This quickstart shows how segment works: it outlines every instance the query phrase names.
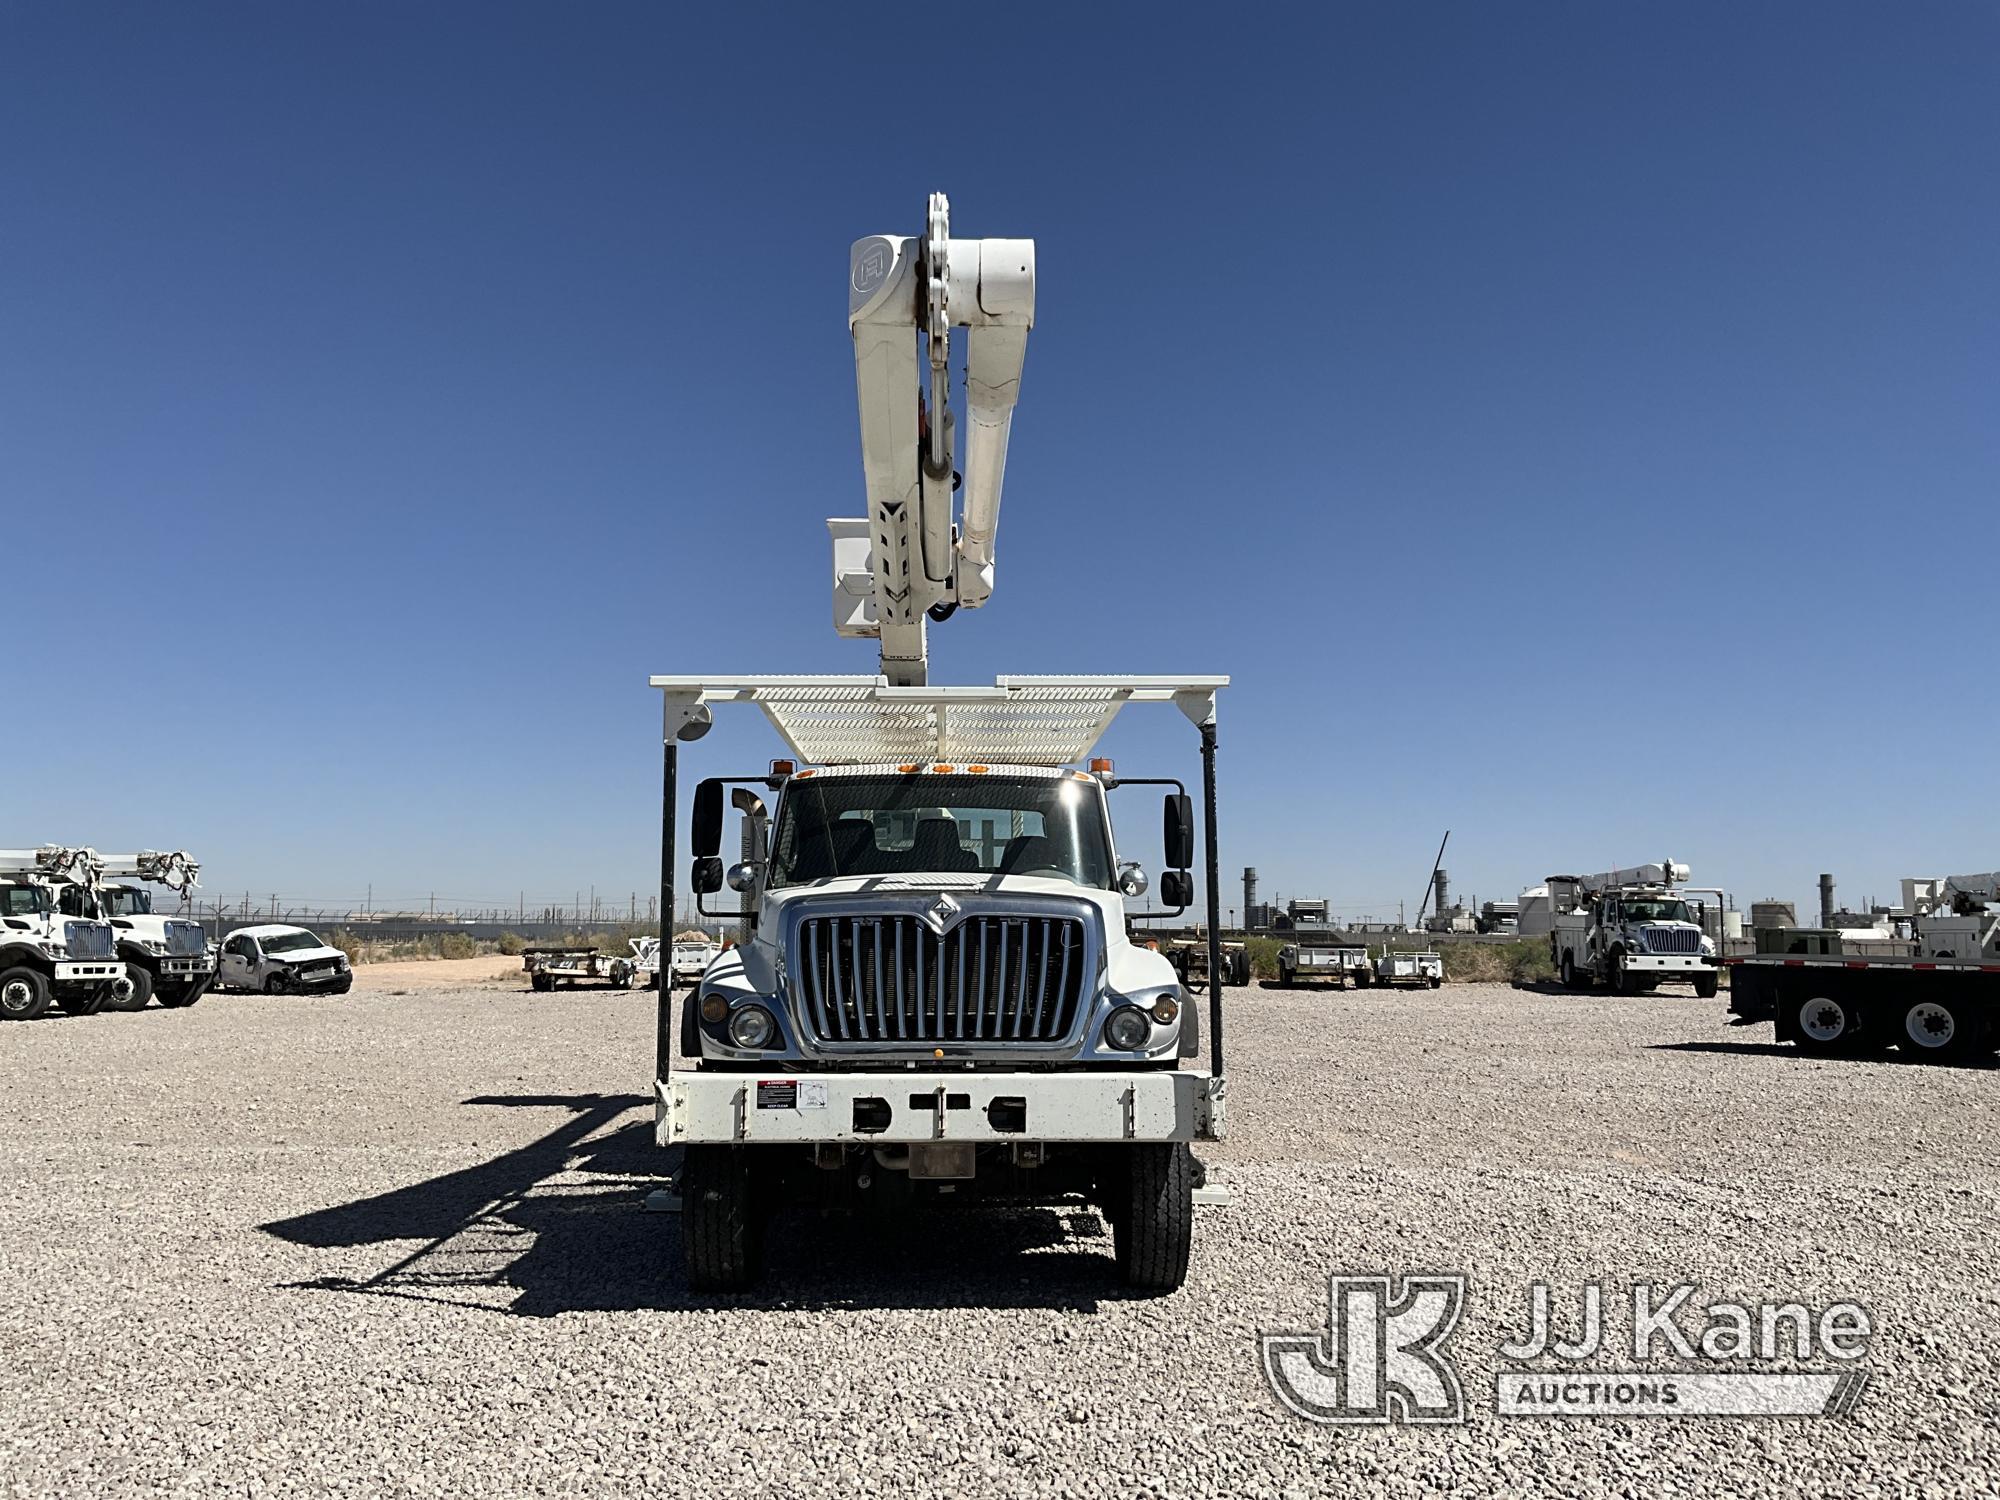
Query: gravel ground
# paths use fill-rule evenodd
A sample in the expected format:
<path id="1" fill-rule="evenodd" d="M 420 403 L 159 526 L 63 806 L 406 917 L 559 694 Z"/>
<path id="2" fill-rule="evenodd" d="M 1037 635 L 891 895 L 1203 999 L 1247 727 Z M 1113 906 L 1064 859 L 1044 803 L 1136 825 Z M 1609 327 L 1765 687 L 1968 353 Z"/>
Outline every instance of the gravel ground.
<path id="1" fill-rule="evenodd" d="M 1720 1002 L 1576 996 L 1466 984 L 1434 993 L 1232 993 L 1232 1139 L 1202 1152 L 1237 1202 L 1200 1211 L 1190 1285 L 1165 1300 L 1122 1298 L 1094 1214 L 960 1212 L 907 1230 L 781 1220 L 762 1294 L 704 1303 L 685 1291 L 674 1219 L 639 1211 L 673 1162 L 650 1144 L 651 996 L 528 993 L 488 970 L 454 987 L 371 977 L 344 999 L 212 996 L 190 1010 L 0 1026 L 0 1162 L 12 1189 L 0 1202 L 0 1481 L 12 1496 L 226 1492 L 379 1495 L 759 1492 L 1134 1495 L 1476 1492 L 1974 1494 L 1993 1482 L 2000 1341 L 1990 1251 L 2000 1225 L 1994 1068 L 1806 1060 L 1725 1024 Z M 1877 1317 L 1868 1395 L 1846 1420 L 1498 1420 L 1487 1411 L 1499 1342 L 1520 1326 L 1525 1283 L 1697 1281 L 1711 1297 L 1859 1298 Z M 1464 1271 L 1472 1287 L 1453 1346 L 1474 1411 L 1462 1427 L 1332 1429 L 1290 1416 L 1263 1383 L 1256 1333 L 1323 1325 L 1329 1271 Z"/>

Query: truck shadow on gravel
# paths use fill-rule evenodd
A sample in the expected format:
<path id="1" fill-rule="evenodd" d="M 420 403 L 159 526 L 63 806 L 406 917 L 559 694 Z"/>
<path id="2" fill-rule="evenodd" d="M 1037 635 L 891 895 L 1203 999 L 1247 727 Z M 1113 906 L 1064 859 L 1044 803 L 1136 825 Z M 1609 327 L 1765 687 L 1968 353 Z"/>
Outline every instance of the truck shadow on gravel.
<path id="1" fill-rule="evenodd" d="M 2000 1070 L 2000 1058 L 1990 1053 L 1970 1053 L 1955 1057 L 1928 1058 L 1885 1047 L 1808 1054 L 1793 1044 L 1770 1041 L 1689 1040 L 1667 1043 L 1649 1044 L 1648 1050 L 1729 1055 L 1744 1057 L 1766 1056 L 1786 1059 L 1969 1070 Z"/>
<path id="2" fill-rule="evenodd" d="M 470 1098 L 466 1106 L 566 1108 L 571 1117 L 536 1139 L 486 1161 L 396 1189 L 259 1226 L 287 1243 L 338 1255 L 345 1272 L 280 1284 L 282 1289 L 408 1299 L 476 1312 L 543 1318 L 565 1313 L 731 1307 L 869 1308 L 1036 1307 L 1088 1312 L 1121 1297 L 1107 1231 L 1092 1210 L 972 1208 L 885 1220 L 786 1209 L 768 1226 L 766 1276 L 756 1293 L 711 1298 L 688 1290 L 677 1215 L 642 1211 L 643 1200 L 679 1170 L 679 1153 L 654 1144 L 650 1099 L 641 1095 L 515 1096 Z M 355 1267 L 377 1245 L 388 1254 L 379 1266 Z"/>

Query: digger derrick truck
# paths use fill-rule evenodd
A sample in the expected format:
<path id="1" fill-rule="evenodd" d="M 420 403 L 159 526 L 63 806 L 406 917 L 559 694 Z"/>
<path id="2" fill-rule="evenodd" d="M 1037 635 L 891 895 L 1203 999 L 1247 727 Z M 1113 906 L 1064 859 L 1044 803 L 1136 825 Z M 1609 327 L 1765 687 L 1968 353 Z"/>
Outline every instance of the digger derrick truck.
<path id="1" fill-rule="evenodd" d="M 118 956 L 126 963 L 131 992 L 107 999 L 106 1009 L 140 1011 L 155 997 L 165 1008 L 183 1008 L 196 1003 L 215 981 L 217 964 L 200 923 L 188 917 L 155 912 L 151 886 L 159 886 L 183 899 L 198 885 L 199 864 L 183 851 L 143 852 L 99 855 L 100 877 L 96 882 L 65 881 L 58 889 L 59 906 L 64 913 L 108 922 L 114 933 Z"/>
<path id="2" fill-rule="evenodd" d="M 71 883 L 93 884 L 100 868 L 91 850 L 42 845 L 34 849 L 0 851 L 0 1020 L 33 1020 L 55 1005 L 70 1015 L 90 1015 L 110 1003 L 127 1003 L 133 988 L 124 962 L 118 958 L 111 924 L 59 911 L 58 890 Z"/>
<path id="3" fill-rule="evenodd" d="M 1689 897 L 1711 894 L 1721 900 L 1722 892 L 1685 886 L 1689 867 L 1669 861 L 1584 876 L 1550 876 L 1547 882 L 1555 915 L 1550 938 L 1552 959 L 1564 987 L 1587 987 L 1598 982 L 1625 996 L 1647 992 L 1666 982 L 1691 982 L 1698 997 L 1713 998 L 1718 992 L 1720 972 L 1715 942 L 1703 930 L 1704 907 Z"/>
<path id="4" fill-rule="evenodd" d="M 765 1216 L 784 1199 L 911 1205 L 986 1196 L 1031 1202 L 1094 1200 L 1110 1222 L 1118 1267 L 1127 1285 L 1154 1292 L 1178 1288 L 1187 1273 L 1198 1170 L 1189 1144 L 1221 1137 L 1224 1109 L 1220 991 L 1210 986 L 1206 1072 L 1196 1067 L 1204 1028 L 1169 958 L 1129 941 L 1124 902 L 1148 890 L 1146 873 L 1118 857 L 1109 807 L 1116 787 L 1166 786 L 1160 892 L 1170 916 L 1193 905 L 1194 802 L 1178 778 L 1120 778 L 1091 752 L 1125 704 L 1172 704 L 1198 729 L 1202 765 L 1208 973 L 1224 973 L 1215 828 L 1216 676 L 1001 677 L 991 687 L 931 685 L 926 630 L 990 596 L 1001 481 L 1034 306 L 1034 244 L 1027 240 L 954 240 L 944 195 L 932 195 L 922 236 L 867 236 L 849 252 L 849 325 L 856 367 L 866 516 L 830 522 L 836 631 L 880 642 L 876 676 L 651 678 L 664 697 L 661 912 L 674 913 L 679 749 L 707 734 L 720 704 L 761 709 L 789 753 L 762 773 L 705 779 L 693 795 L 691 884 L 699 903 L 729 886 L 739 907 L 703 915 L 741 922 L 745 940 L 712 959 L 676 1014 L 670 984 L 659 989 L 655 1082 L 658 1142 L 683 1147 L 679 1211 L 689 1281 L 700 1290 L 742 1288 L 757 1276 Z M 950 350 L 963 330 L 968 435 L 960 468 Z M 726 806 L 742 818 L 741 858 L 726 871 L 721 857 Z"/>

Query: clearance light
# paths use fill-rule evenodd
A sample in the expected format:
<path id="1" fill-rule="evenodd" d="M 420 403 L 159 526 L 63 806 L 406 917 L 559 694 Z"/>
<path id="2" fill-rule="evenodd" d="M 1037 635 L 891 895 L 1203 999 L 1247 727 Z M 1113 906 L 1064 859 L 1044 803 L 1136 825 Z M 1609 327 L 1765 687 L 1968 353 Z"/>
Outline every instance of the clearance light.
<path id="1" fill-rule="evenodd" d="M 770 774 L 775 777 L 789 776 L 794 774 L 797 769 L 796 761 L 789 759 L 773 759 L 770 764 Z"/>
<path id="2" fill-rule="evenodd" d="M 932 774 L 950 774 L 954 772 L 956 768 L 952 765 L 946 764 L 936 764 L 931 767 Z"/>
<path id="3" fill-rule="evenodd" d="M 897 768 L 900 773 L 907 774 L 911 774 L 919 772 L 922 768 L 917 764 L 902 764 Z"/>
<path id="4" fill-rule="evenodd" d="M 803 779 L 810 778 L 816 774 L 814 770 L 810 769 L 806 769 L 796 773 L 799 779 Z"/>
<path id="5" fill-rule="evenodd" d="M 966 771 L 970 774 L 987 774 L 989 769 L 986 765 L 974 764 L 966 767 Z"/>

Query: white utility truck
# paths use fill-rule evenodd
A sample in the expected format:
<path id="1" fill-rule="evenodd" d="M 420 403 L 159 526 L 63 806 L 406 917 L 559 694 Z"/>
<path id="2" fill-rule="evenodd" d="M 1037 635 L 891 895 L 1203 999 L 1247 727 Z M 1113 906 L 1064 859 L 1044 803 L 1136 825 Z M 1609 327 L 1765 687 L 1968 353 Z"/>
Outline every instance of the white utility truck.
<path id="1" fill-rule="evenodd" d="M 59 887 L 59 904 L 64 913 L 107 921 L 114 931 L 118 956 L 124 960 L 131 983 L 131 993 L 107 999 L 106 1009 L 139 1011 L 156 997 L 164 1008 L 182 1008 L 196 1003 L 215 979 L 216 961 L 201 924 L 191 918 L 154 912 L 151 885 L 158 885 L 184 899 L 198 884 L 199 864 L 182 851 L 143 852 L 100 855 L 101 878 L 94 883 L 68 880 Z"/>
<path id="2" fill-rule="evenodd" d="M 125 963 L 118 958 L 113 930 L 109 923 L 65 914 L 58 909 L 58 891 L 68 883 L 94 883 L 100 867 L 93 851 L 51 845 L 21 850 L 0 850 L 0 1020 L 31 1020 L 43 1014 L 52 1003 L 71 1015 L 90 1015 L 109 1003 L 129 1001 L 132 985 Z"/>
<path id="3" fill-rule="evenodd" d="M 1549 876 L 1547 884 L 1554 913 L 1550 954 L 1564 987 L 1586 987 L 1598 982 L 1625 996 L 1650 991 L 1664 982 L 1691 982 L 1698 997 L 1717 995 L 1720 969 L 1715 941 L 1704 932 L 1705 907 L 1690 897 L 1713 894 L 1721 910 L 1722 891 L 1687 886 L 1689 866 L 1669 861 L 1583 876 Z"/>
<path id="4" fill-rule="evenodd" d="M 1913 954 L 1879 957 L 1834 951 L 1808 954 L 1763 954 L 1726 958 L 1731 978 L 1730 1010 L 1747 1022 L 1773 1019 L 1777 1037 L 1809 1052 L 1831 1053 L 1896 1046 L 1899 1052 L 1928 1061 L 1954 1061 L 1993 1051 L 2000 1043 L 2000 872 L 1949 877 L 1911 917 Z"/>
<path id="5" fill-rule="evenodd" d="M 1118 857 L 1109 810 L 1115 786 L 1167 785 L 1161 894 L 1172 909 L 1192 904 L 1193 802 L 1178 779 L 1120 779 L 1090 752 L 1126 703 L 1172 704 L 1199 729 L 1204 776 L 1210 972 L 1221 973 L 1214 792 L 1216 677 L 1003 677 L 990 687 L 929 686 L 924 625 L 988 597 L 1002 467 L 1033 307 L 1033 243 L 1022 240 L 951 240 L 941 194 L 921 238 L 868 237 L 852 247 L 850 293 L 869 518 L 834 524 L 836 623 L 843 634 L 880 637 L 878 677 L 653 677 L 665 700 L 661 911 L 673 912 L 678 748 L 708 732 L 716 704 L 757 706 L 790 752 L 764 772 L 702 781 L 694 797 L 692 886 L 699 897 L 735 889 L 742 921 L 748 938 L 713 959 L 674 1023 L 670 985 L 661 989 L 656 1077 L 659 1143 L 685 1148 L 679 1182 L 688 1278 L 699 1289 L 741 1288 L 756 1276 L 764 1216 L 782 1199 L 911 1205 L 984 1196 L 1031 1202 L 1094 1200 L 1107 1216 L 1123 1281 L 1150 1292 L 1178 1288 L 1187 1269 L 1198 1167 L 1189 1143 L 1220 1137 L 1224 1104 L 1219 996 L 1211 992 L 1208 1072 L 1196 1071 L 1200 1023 L 1169 959 L 1128 940 L 1125 902 L 1148 889 L 1143 871 Z M 963 518 L 955 525 L 949 338 L 970 328 L 966 381 L 971 430 L 963 477 Z M 746 858 L 723 871 L 725 800 L 743 817 Z"/>

